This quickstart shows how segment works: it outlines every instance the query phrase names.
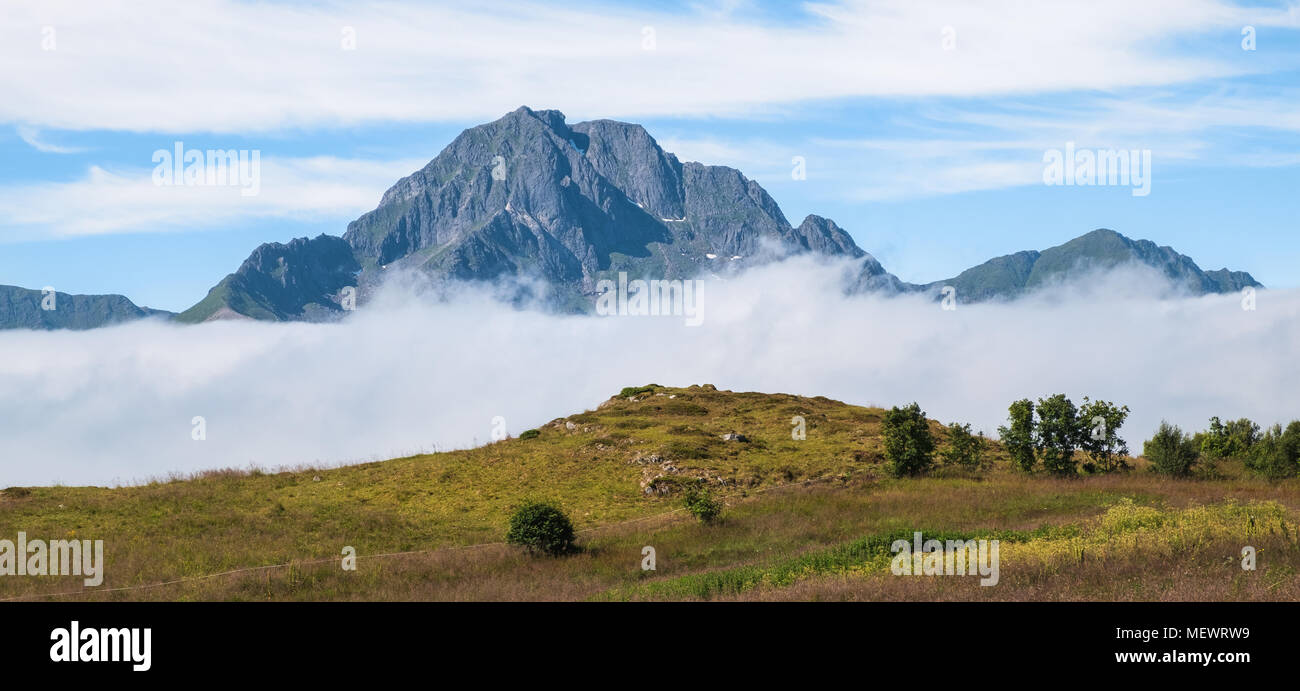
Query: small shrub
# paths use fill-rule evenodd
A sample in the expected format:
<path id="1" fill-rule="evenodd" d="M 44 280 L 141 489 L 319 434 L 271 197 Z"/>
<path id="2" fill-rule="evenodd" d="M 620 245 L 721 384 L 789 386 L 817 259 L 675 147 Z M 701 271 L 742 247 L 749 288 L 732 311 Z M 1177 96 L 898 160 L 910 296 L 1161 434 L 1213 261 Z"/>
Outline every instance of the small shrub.
<path id="1" fill-rule="evenodd" d="M 625 387 L 620 391 L 619 396 L 625 398 L 636 396 L 645 393 L 652 393 L 658 385 L 651 384 L 646 386 L 636 387 Z"/>
<path id="2" fill-rule="evenodd" d="M 1155 471 L 1163 474 L 1180 477 L 1188 475 L 1196 463 L 1198 455 L 1196 446 L 1192 438 L 1184 434 L 1180 428 L 1162 421 L 1153 438 L 1144 442 L 1143 453 L 1151 462 Z"/>
<path id="3" fill-rule="evenodd" d="M 986 442 L 981 432 L 978 436 L 971 434 L 971 424 L 961 424 L 953 422 L 946 427 L 946 447 L 939 453 L 945 465 L 956 465 L 971 468 L 979 468 L 982 464 Z"/>
<path id="4" fill-rule="evenodd" d="M 890 463 L 890 470 L 895 477 L 925 473 L 933 463 L 932 458 L 934 443 L 924 411 L 915 402 L 902 408 L 896 406 L 885 414 L 882 425 L 885 454 Z"/>
<path id="5" fill-rule="evenodd" d="M 540 434 L 539 430 L 535 429 L 526 430 L 519 435 L 519 439 L 524 440 L 530 439 L 537 438 Z"/>
<path id="6" fill-rule="evenodd" d="M 510 526 L 506 538 L 509 544 L 523 545 L 531 552 L 539 552 L 553 556 L 573 551 L 575 534 L 572 524 L 567 516 L 558 508 L 550 504 L 533 502 L 519 507 L 510 518 Z"/>
<path id="7" fill-rule="evenodd" d="M 704 523 L 711 523 L 716 520 L 723 510 L 723 502 L 715 498 L 711 490 L 701 481 L 697 481 L 686 486 L 684 496 L 684 505 L 691 514 Z"/>

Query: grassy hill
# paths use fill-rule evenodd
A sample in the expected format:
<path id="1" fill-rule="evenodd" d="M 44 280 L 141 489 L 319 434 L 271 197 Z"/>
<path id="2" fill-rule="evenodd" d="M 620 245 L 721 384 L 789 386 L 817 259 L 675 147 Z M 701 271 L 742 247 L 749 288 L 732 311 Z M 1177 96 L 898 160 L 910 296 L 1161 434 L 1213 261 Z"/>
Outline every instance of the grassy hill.
<path id="1" fill-rule="evenodd" d="M 925 478 L 891 479 L 884 471 L 879 410 L 797 395 L 723 392 L 707 386 L 631 388 L 590 411 L 551 421 L 531 435 L 471 449 L 330 469 L 301 469 L 276 473 L 224 471 L 124 488 L 64 487 L 9 488 L 0 493 L 0 537 L 104 539 L 107 567 L 103 586 L 84 590 L 80 578 L 0 578 L 0 598 L 105 599 L 616 599 L 770 598 L 1215 599 L 1300 597 L 1295 573 L 1300 564 L 1300 483 L 1267 484 L 1224 467 L 1218 480 L 1169 480 L 1139 469 L 1126 474 L 1062 479 L 1013 472 L 995 443 L 989 471 L 942 469 Z M 1002 584 L 982 589 L 973 578 L 897 578 L 888 571 L 888 541 L 916 530 L 1002 540 Z M 502 543 L 511 509 L 529 500 L 549 500 L 566 510 L 579 532 L 580 554 L 561 558 L 533 557 Z M 701 477 L 728 503 L 721 522 L 702 526 L 681 510 L 680 482 Z M 1260 569 L 1244 573 L 1235 561 L 1243 543 L 1261 550 Z M 344 546 L 356 548 L 358 569 L 344 572 L 339 562 Z M 655 547 L 657 570 L 641 570 L 642 547 Z M 791 438 L 794 416 L 806 420 L 806 440 Z M 733 431 L 747 440 L 723 440 Z"/>

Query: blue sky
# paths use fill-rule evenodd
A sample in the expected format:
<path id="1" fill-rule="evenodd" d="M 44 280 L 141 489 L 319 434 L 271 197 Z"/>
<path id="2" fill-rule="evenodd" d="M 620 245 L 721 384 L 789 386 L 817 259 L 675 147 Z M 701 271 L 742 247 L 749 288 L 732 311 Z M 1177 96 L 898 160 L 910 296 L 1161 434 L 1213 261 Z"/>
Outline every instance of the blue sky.
<path id="1" fill-rule="evenodd" d="M 605 116 L 642 123 L 669 150 L 688 160 L 735 166 L 767 187 L 793 224 L 812 212 L 832 218 L 905 281 L 935 281 L 999 254 L 1051 246 L 1099 226 L 1173 246 L 1204 267 L 1248 270 L 1269 287 L 1297 287 L 1300 203 L 1300 11 L 1294 3 L 1237 4 L 1215 0 L 1051 3 L 984 2 L 708 3 L 581 3 L 558 9 L 520 3 L 488 12 L 433 4 L 165 3 L 146 0 L 123 9 L 87 3 L 15 2 L 0 10 L 0 55 L 7 95 L 0 116 L 0 283 L 81 293 L 121 293 L 144 305 L 180 311 L 195 302 L 261 243 L 344 230 L 348 221 L 374 207 L 384 189 L 431 158 L 460 131 L 523 105 L 563 110 L 571 122 Z M 187 149 L 257 149 L 262 163 L 259 195 L 153 185 L 153 156 L 181 141 Z M 1042 180 L 1044 153 L 1070 142 L 1087 149 L 1150 150 L 1151 194 L 1138 198 L 1125 186 L 1046 186 Z M 793 157 L 806 160 L 807 179 L 791 179 Z M 1245 26 L 1254 27 L 1255 50 L 1243 50 Z"/>

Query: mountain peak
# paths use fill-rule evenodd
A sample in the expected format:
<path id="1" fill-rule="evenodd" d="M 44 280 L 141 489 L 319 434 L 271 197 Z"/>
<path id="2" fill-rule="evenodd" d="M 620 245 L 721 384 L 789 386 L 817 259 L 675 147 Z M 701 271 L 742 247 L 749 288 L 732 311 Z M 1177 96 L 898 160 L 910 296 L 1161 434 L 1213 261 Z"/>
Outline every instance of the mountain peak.
<path id="1" fill-rule="evenodd" d="M 508 120 L 515 120 L 523 118 L 530 118 L 538 121 L 557 131 L 563 131 L 567 129 L 565 116 L 560 110 L 548 109 L 535 110 L 526 105 L 522 105 L 501 118 L 497 122 Z"/>
<path id="2" fill-rule="evenodd" d="M 356 275 L 361 269 L 349 245 L 339 237 L 322 234 L 315 238 L 296 238 L 287 243 L 266 243 L 256 248 L 235 273 L 229 275 L 210 291 L 206 298 L 176 317 L 178 321 L 193 323 L 234 315 L 259 319 L 284 320 L 326 321 L 340 317 L 343 307 L 339 303 L 339 293 L 345 286 L 357 286 Z"/>
<path id="3" fill-rule="evenodd" d="M 796 229 L 795 241 L 806 249 L 825 254 L 841 254 L 857 258 L 867 254 L 854 241 L 852 237 L 832 220 L 815 214 L 808 214 Z"/>

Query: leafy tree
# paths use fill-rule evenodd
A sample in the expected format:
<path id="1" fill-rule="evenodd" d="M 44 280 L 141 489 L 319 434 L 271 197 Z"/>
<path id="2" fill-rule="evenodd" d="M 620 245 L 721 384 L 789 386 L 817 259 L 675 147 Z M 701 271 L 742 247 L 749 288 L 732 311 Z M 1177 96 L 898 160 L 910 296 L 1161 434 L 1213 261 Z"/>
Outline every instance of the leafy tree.
<path id="1" fill-rule="evenodd" d="M 1189 475 L 1198 458 L 1197 448 L 1193 439 L 1185 434 L 1179 427 L 1170 425 L 1163 420 L 1152 438 L 1143 443 L 1143 455 L 1151 461 L 1156 472 L 1173 476 L 1184 476 Z"/>
<path id="2" fill-rule="evenodd" d="M 1253 446 L 1261 437 L 1260 426 L 1247 418 L 1242 418 L 1224 423 L 1217 417 L 1211 417 L 1209 427 L 1202 437 L 1201 451 L 1206 457 L 1214 459 L 1233 458 L 1241 458 L 1247 455 Z"/>
<path id="3" fill-rule="evenodd" d="M 684 504 L 688 511 L 703 523 L 711 523 L 721 514 L 723 507 L 723 502 L 715 498 L 709 488 L 700 479 L 686 486 L 684 494 Z"/>
<path id="4" fill-rule="evenodd" d="M 895 406 L 884 415 L 882 426 L 886 459 L 890 460 L 890 469 L 894 476 L 915 475 L 923 473 L 931 467 L 934 443 L 924 411 L 915 402 L 903 408 Z"/>
<path id="5" fill-rule="evenodd" d="M 528 548 L 530 552 L 537 551 L 554 556 L 574 550 L 574 532 L 572 524 L 567 516 L 558 508 L 550 504 L 533 502 L 519 507 L 510 518 L 509 530 L 506 537 L 508 543 L 522 545 Z"/>
<path id="6" fill-rule="evenodd" d="M 1208 429 L 1194 436 L 1200 443 L 1199 447 L 1202 455 L 1209 459 L 1218 459 L 1228 457 L 1228 440 L 1225 429 L 1219 417 L 1215 416 L 1210 418 Z"/>
<path id="7" fill-rule="evenodd" d="M 1010 427 L 1001 426 L 998 430 L 1003 446 L 1007 450 L 1016 466 L 1027 472 L 1032 471 L 1036 462 L 1035 451 L 1036 440 L 1035 436 L 1034 403 L 1028 399 L 1021 399 L 1011 404 L 1009 408 Z"/>
<path id="8" fill-rule="evenodd" d="M 1226 423 L 1225 427 L 1227 435 L 1230 441 L 1229 448 L 1232 457 L 1244 456 L 1261 437 L 1261 426 L 1245 417 L 1240 419 Z"/>
<path id="9" fill-rule="evenodd" d="M 1079 471 L 1075 468 L 1074 451 L 1079 442 L 1080 435 L 1078 412 L 1071 401 L 1061 392 L 1050 398 L 1038 398 L 1038 451 L 1043 460 L 1043 468 L 1056 475 L 1072 475 Z"/>
<path id="10" fill-rule="evenodd" d="M 1118 436 L 1118 430 L 1124 423 L 1129 413 L 1128 406 L 1118 406 L 1108 401 L 1091 401 L 1085 396 L 1078 412 L 1078 421 L 1081 432 L 1078 443 L 1081 449 L 1090 456 L 1096 469 L 1101 472 L 1111 472 L 1128 468 L 1124 457 L 1128 455 L 1128 448 L 1126 442 Z"/>
<path id="11" fill-rule="evenodd" d="M 1274 481 L 1296 476 L 1300 469 L 1300 422 L 1292 421 L 1284 432 L 1280 425 L 1274 425 L 1255 441 L 1245 456 L 1245 466 Z"/>
<path id="12" fill-rule="evenodd" d="M 971 434 L 971 424 L 961 424 L 953 422 L 946 427 L 946 446 L 939 452 L 944 465 L 958 465 L 970 468 L 979 468 L 982 464 L 986 443 L 982 431 L 978 436 Z"/>

